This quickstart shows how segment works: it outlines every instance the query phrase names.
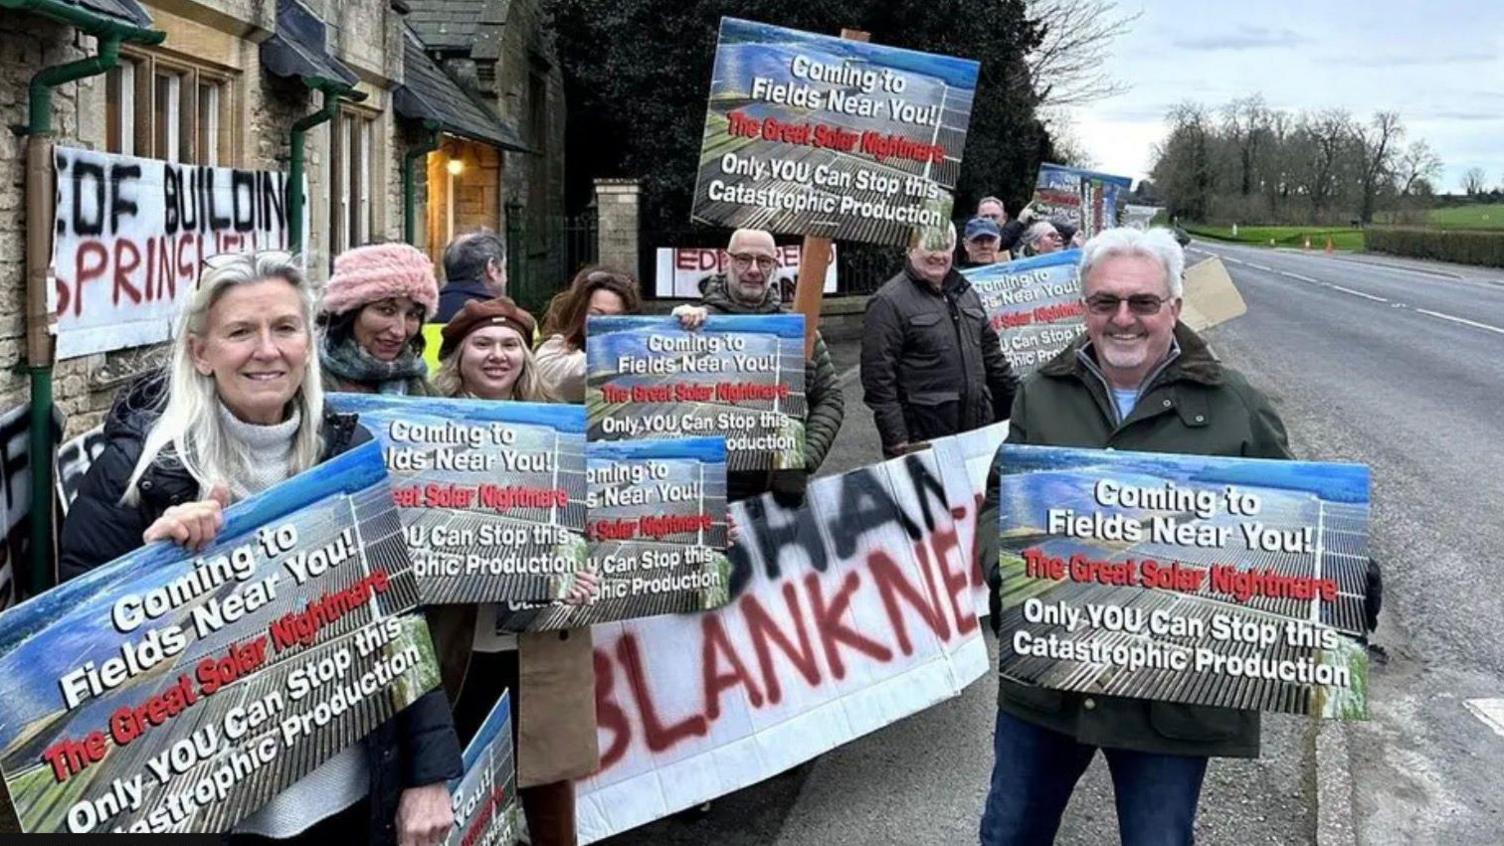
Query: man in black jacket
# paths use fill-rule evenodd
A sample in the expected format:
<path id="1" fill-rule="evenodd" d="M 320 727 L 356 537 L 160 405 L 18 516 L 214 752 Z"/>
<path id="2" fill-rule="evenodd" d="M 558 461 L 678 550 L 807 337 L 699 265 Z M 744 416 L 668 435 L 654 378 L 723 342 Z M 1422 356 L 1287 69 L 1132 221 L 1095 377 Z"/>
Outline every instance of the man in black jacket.
<path id="1" fill-rule="evenodd" d="M 488 229 L 459 235 L 445 249 L 443 259 L 446 282 L 441 290 L 437 311 L 429 320 L 433 324 L 446 324 L 470 300 L 487 300 L 507 295 L 506 248 L 500 236 Z"/>
<path id="2" fill-rule="evenodd" d="M 893 457 L 926 440 L 976 429 L 1008 417 L 1017 383 L 984 310 L 979 295 L 952 264 L 957 232 L 952 224 L 910 249 L 905 269 L 883 285 L 869 301 L 865 317 L 861 357 L 861 375 L 865 403 L 873 410 L 885 457 Z"/>

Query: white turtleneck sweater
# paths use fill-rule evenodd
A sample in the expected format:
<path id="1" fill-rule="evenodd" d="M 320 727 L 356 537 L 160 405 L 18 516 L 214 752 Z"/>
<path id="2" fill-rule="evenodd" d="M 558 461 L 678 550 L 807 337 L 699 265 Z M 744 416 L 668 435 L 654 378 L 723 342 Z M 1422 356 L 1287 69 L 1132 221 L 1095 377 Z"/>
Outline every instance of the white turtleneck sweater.
<path id="1" fill-rule="evenodd" d="M 358 743 L 345 748 L 278 794 L 267 804 L 237 825 L 235 831 L 282 839 L 293 837 L 319 821 L 349 807 L 362 799 L 369 790 L 369 775 L 365 752 Z M 236 417 L 221 403 L 219 407 L 220 418 L 230 434 L 244 443 L 255 460 L 251 466 L 244 468 L 240 478 L 228 482 L 236 499 L 258 493 L 290 477 L 293 441 L 301 421 L 297 406 L 287 421 L 272 425 L 249 424 Z"/>

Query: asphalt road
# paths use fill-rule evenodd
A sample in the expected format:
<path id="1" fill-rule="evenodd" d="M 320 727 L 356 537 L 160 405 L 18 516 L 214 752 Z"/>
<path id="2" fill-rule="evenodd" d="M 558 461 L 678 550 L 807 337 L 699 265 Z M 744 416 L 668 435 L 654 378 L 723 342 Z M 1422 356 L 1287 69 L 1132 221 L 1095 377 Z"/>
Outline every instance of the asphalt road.
<path id="1" fill-rule="evenodd" d="M 1375 640 L 1391 657 L 1371 678 L 1372 721 L 1346 727 L 1353 814 L 1360 844 L 1504 844 L 1504 738 L 1472 713 L 1467 701 L 1504 699 L 1504 593 L 1495 556 L 1504 545 L 1504 424 L 1500 417 L 1504 380 L 1504 272 L 1373 257 L 1278 252 L 1200 243 L 1195 246 L 1223 256 L 1250 312 L 1211 333 L 1217 350 L 1275 398 L 1301 456 L 1367 463 L 1373 472 L 1372 552 L 1385 567 L 1386 605 Z"/>
<path id="2" fill-rule="evenodd" d="M 1338 755 L 1320 759 L 1351 791 L 1321 792 L 1321 801 L 1340 805 L 1318 810 L 1315 723 L 1267 715 L 1260 760 L 1212 762 L 1198 818 L 1197 842 L 1209 846 L 1318 843 L 1318 817 L 1353 820 L 1361 844 L 1504 844 L 1504 734 L 1497 734 L 1467 707 L 1467 700 L 1504 699 L 1504 593 L 1493 557 L 1504 544 L 1504 427 L 1504 273 L 1374 257 L 1281 252 L 1197 243 L 1188 259 L 1220 254 L 1248 304 L 1248 314 L 1207 333 L 1217 352 L 1270 396 L 1289 427 L 1294 450 L 1303 458 L 1365 462 L 1374 472 L 1372 552 L 1385 565 L 1386 605 L 1375 640 L 1390 656 L 1371 676 L 1372 721 L 1336 729 Z M 990 675 L 973 684 L 964 695 L 836 750 L 805 766 L 719 800 L 702 819 L 668 819 L 605 842 L 611 846 L 714 844 L 721 846 L 855 846 L 875 843 L 973 844 L 986 788 L 996 685 Z M 1068 807 L 1059 844 L 1117 843 L 1111 787 L 1099 757 Z M 847 421 L 825 470 L 835 472 L 878 459 L 875 433 L 855 383 L 847 385 Z M 837 345 L 834 352 L 844 369 L 855 362 L 856 345 Z M 1319 843 L 1342 842 L 1323 828 Z"/>

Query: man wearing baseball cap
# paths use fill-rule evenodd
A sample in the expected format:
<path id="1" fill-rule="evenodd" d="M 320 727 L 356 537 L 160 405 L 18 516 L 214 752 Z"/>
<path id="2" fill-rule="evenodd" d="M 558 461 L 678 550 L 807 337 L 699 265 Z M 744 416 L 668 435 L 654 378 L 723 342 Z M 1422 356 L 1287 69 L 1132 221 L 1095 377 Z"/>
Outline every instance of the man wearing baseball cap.
<path id="1" fill-rule="evenodd" d="M 1005 253 L 1001 248 L 1001 237 L 999 225 L 988 217 L 977 216 L 969 220 L 965 226 L 963 246 L 966 254 L 965 260 L 960 263 L 961 268 L 979 267 L 996 263 L 1004 259 Z"/>

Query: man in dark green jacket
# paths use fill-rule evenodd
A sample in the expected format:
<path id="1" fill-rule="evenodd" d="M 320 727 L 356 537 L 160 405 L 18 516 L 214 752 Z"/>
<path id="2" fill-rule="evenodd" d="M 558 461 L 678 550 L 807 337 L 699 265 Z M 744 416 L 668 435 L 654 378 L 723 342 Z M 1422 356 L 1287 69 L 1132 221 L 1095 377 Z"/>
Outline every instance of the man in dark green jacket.
<path id="1" fill-rule="evenodd" d="M 1290 458 L 1284 425 L 1269 403 L 1241 375 L 1222 365 L 1203 340 L 1178 321 L 1182 300 L 1183 252 L 1167 230 L 1111 229 L 1084 245 L 1081 272 L 1087 332 L 1025 381 L 1015 396 L 1008 439 L 1010 443 L 1280 459 Z M 999 679 L 994 771 L 980 831 L 983 846 L 1051 843 L 1076 782 L 1099 748 L 1104 752 L 1113 779 L 1123 844 L 1190 844 L 1202 780 L 1210 756 L 1255 757 L 1260 753 L 1258 712 L 1056 691 Z M 978 519 L 978 554 L 996 595 L 999 452 L 988 478 L 985 503 Z"/>
<path id="2" fill-rule="evenodd" d="M 736 501 L 771 491 L 780 504 L 790 508 L 801 506 L 808 476 L 816 472 L 831 447 L 844 417 L 844 401 L 830 353 L 822 337 L 816 331 L 812 357 L 805 362 L 805 465 L 804 470 L 734 471 L 727 474 L 727 501 Z M 744 229 L 734 232 L 726 249 L 730 257 L 726 273 L 709 277 L 701 283 L 702 304 L 680 306 L 673 311 L 687 329 L 701 324 L 707 313 L 752 315 L 781 313 L 782 309 L 778 286 L 772 283 L 778 266 L 773 235 L 763 230 Z"/>

